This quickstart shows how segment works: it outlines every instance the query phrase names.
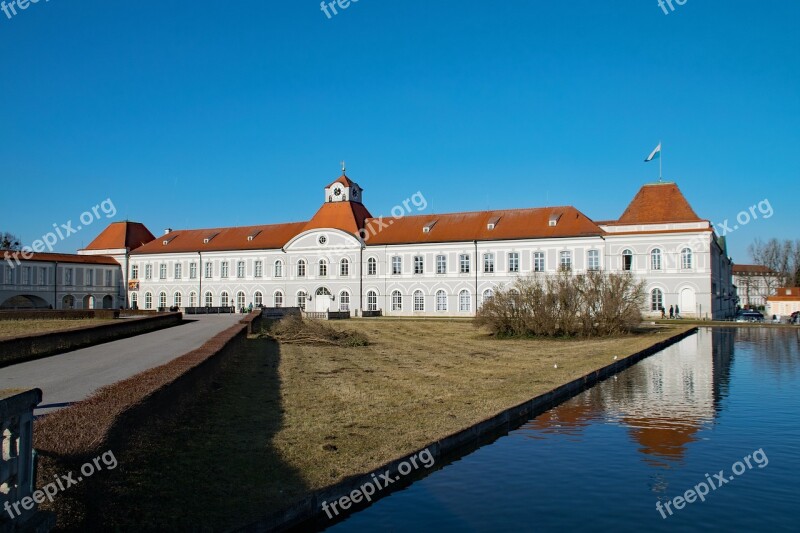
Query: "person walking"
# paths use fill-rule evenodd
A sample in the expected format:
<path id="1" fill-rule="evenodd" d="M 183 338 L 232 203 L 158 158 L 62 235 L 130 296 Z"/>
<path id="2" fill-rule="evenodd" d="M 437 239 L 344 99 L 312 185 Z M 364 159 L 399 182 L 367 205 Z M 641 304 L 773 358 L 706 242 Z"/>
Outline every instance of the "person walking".
<path id="1" fill-rule="evenodd" d="M 669 318 L 672 319 L 674 318 L 674 308 L 671 304 L 669 311 Z"/>
<path id="2" fill-rule="evenodd" d="M 680 319 L 680 313 L 678 305 L 676 303 L 675 308 L 675 315 L 676 319 Z"/>
<path id="3" fill-rule="evenodd" d="M 665 319 L 666 318 L 666 314 L 665 309 L 662 304 L 662 306 L 660 306 L 661 315 L 661 319 Z"/>

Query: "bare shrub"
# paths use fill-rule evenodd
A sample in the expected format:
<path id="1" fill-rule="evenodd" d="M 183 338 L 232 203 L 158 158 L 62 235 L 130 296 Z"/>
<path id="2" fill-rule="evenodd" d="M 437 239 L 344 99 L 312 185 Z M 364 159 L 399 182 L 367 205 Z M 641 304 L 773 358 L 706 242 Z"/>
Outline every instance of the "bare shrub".
<path id="1" fill-rule="evenodd" d="M 484 326 L 497 336 L 591 337 L 616 335 L 629 332 L 642 321 L 641 310 L 645 301 L 644 282 L 635 280 L 630 273 L 606 273 L 595 271 L 586 274 L 574 275 L 567 271 L 552 275 L 540 274 L 525 278 L 519 278 L 509 287 L 497 290 L 494 297 L 484 302 L 475 320 L 476 326 Z"/>

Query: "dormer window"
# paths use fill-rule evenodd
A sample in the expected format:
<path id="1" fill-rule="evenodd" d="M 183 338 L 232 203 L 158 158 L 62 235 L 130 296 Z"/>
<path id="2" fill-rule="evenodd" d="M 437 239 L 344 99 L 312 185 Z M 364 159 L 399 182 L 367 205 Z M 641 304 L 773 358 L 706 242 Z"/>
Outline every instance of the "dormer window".
<path id="1" fill-rule="evenodd" d="M 218 234 L 219 233 L 214 233 L 204 238 L 203 243 L 206 244 L 207 244 L 213 240 Z"/>
<path id="2" fill-rule="evenodd" d="M 549 227 L 556 227 L 562 215 L 561 213 L 554 213 L 553 215 L 552 213 L 549 219 Z"/>
<path id="3" fill-rule="evenodd" d="M 261 230 L 255 230 L 247 236 L 247 240 L 249 241 L 253 241 L 261 232 Z"/>
<path id="4" fill-rule="evenodd" d="M 430 222 L 424 226 L 423 227 L 423 233 L 429 233 L 434 226 L 435 226 L 438 221 L 439 220 L 435 220 Z"/>
<path id="5" fill-rule="evenodd" d="M 499 223 L 500 217 L 492 217 L 487 224 L 487 229 L 490 230 L 494 230 L 498 223 Z"/>
<path id="6" fill-rule="evenodd" d="M 173 235 L 169 237 L 164 239 L 163 241 L 163 245 L 166 246 L 173 240 L 177 237 L 177 235 Z"/>

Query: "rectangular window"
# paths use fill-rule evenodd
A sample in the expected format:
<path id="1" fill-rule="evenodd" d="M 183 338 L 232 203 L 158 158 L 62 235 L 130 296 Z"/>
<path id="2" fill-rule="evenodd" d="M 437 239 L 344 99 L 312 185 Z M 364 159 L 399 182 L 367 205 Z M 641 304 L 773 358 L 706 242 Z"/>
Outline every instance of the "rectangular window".
<path id="1" fill-rule="evenodd" d="M 182 263 L 178 262 L 176 262 L 174 266 L 174 279 L 178 280 L 182 278 Z"/>
<path id="2" fill-rule="evenodd" d="M 484 263 L 483 267 L 484 273 L 494 273 L 495 267 L 494 258 L 494 254 L 490 253 L 483 254 L 483 263 Z"/>
<path id="3" fill-rule="evenodd" d="M 66 268 L 64 271 L 64 276 L 65 282 L 64 280 L 65 285 L 70 286 L 73 284 L 73 269 L 71 268 Z"/>
<path id="4" fill-rule="evenodd" d="M 259 278 L 263 276 L 263 261 L 259 260 L 256 260 L 254 266 L 254 273 L 255 277 Z"/>
<path id="5" fill-rule="evenodd" d="M 414 259 L 414 274 L 419 275 L 424 273 L 424 260 L 423 256 L 415 256 Z"/>
<path id="6" fill-rule="evenodd" d="M 591 271 L 595 271 L 600 270 L 600 255 L 598 250 L 589 250 L 587 257 L 587 269 Z"/>
<path id="7" fill-rule="evenodd" d="M 237 264 L 237 277 L 240 278 L 244 278 L 245 276 L 245 262 L 240 260 Z"/>
<path id="8" fill-rule="evenodd" d="M 508 268 L 509 272 L 513 273 L 517 273 L 520 271 L 519 262 L 519 253 L 515 252 L 511 252 L 508 256 Z"/>
<path id="9" fill-rule="evenodd" d="M 161 265 L 160 263 L 159 275 L 159 279 L 163 279 L 162 280 L 167 278 L 167 265 L 166 263 L 162 263 Z"/>
<path id="10" fill-rule="evenodd" d="M 113 285 L 113 271 L 109 270 L 105 272 L 105 286 L 110 287 Z"/>
<path id="11" fill-rule="evenodd" d="M 470 273 L 471 267 L 470 254 L 460 254 L 459 257 L 459 263 L 460 273 L 465 274 Z"/>
<path id="12" fill-rule="evenodd" d="M 535 252 L 533 259 L 534 264 L 533 267 L 534 272 L 545 272 L 545 252 Z"/>
<path id="13" fill-rule="evenodd" d="M 348 277 L 349 275 L 349 260 L 345 258 L 341 260 L 340 265 L 340 276 L 343 277 Z"/>
<path id="14" fill-rule="evenodd" d="M 197 265 L 195 262 L 191 262 L 189 266 L 189 275 L 190 279 L 196 279 L 197 277 Z M 194 305 L 190 305 L 190 307 L 195 307 Z"/>
<path id="15" fill-rule="evenodd" d="M 151 264 L 147 264 L 146 266 L 145 264 L 145 279 L 152 279 L 152 266 Z"/>
<path id="16" fill-rule="evenodd" d="M 30 267 L 25 266 L 27 267 L 23 267 L 22 272 L 22 285 L 28 285 L 30 281 Z"/>
<path id="17" fill-rule="evenodd" d="M 139 273 L 139 269 L 138 265 L 132 265 L 131 268 L 131 279 L 133 280 L 137 280 L 138 278 Z"/>
<path id="18" fill-rule="evenodd" d="M 572 269 L 572 256 L 570 251 L 560 251 L 560 268 L 567 271 Z"/>
<path id="19" fill-rule="evenodd" d="M 212 278 L 213 276 L 213 263 L 209 262 L 206 262 L 204 267 L 205 271 L 205 278 Z"/>
<path id="20" fill-rule="evenodd" d="M 228 278 L 229 272 L 229 263 L 226 261 L 222 261 L 221 264 L 221 278 Z"/>
<path id="21" fill-rule="evenodd" d="M 398 256 L 394 256 L 393 258 L 392 256 L 392 275 L 400 275 L 402 272 L 402 258 Z"/>
<path id="22" fill-rule="evenodd" d="M 85 270 L 85 285 L 88 286 L 93 286 L 94 284 L 94 270 L 92 269 L 89 269 Z"/>
<path id="23" fill-rule="evenodd" d="M 46 285 L 46 279 L 47 269 L 44 267 L 40 267 L 39 270 L 39 276 L 38 283 L 41 287 L 42 286 Z"/>
<path id="24" fill-rule="evenodd" d="M 447 261 L 445 255 L 437 255 L 436 260 L 436 274 L 446 274 L 447 270 Z"/>

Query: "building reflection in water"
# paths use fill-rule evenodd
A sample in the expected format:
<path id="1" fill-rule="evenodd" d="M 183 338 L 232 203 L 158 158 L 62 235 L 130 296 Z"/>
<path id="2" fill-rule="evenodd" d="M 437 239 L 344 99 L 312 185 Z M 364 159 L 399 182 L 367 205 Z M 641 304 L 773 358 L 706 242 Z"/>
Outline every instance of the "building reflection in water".
<path id="1" fill-rule="evenodd" d="M 698 333 L 665 350 L 660 354 L 646 359 L 627 370 L 532 420 L 520 429 L 534 430 L 526 435 L 537 440 L 554 433 L 581 441 L 583 428 L 598 420 L 625 427 L 646 462 L 654 466 L 668 468 L 674 463 L 683 461 L 689 444 L 697 440 L 699 431 L 712 425 L 728 392 L 736 329 L 701 329 Z"/>

